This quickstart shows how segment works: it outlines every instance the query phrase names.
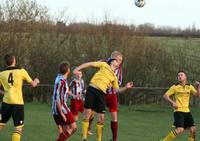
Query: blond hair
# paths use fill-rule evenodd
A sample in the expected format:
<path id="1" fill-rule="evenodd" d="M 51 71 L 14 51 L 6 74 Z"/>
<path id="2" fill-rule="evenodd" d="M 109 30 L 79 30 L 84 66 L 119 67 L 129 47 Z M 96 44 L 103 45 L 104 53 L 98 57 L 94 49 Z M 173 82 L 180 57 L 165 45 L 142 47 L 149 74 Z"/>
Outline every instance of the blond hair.
<path id="1" fill-rule="evenodd" d="M 119 56 L 123 57 L 122 53 L 118 51 L 113 51 L 111 54 L 111 58 L 117 58 L 115 57 Z"/>

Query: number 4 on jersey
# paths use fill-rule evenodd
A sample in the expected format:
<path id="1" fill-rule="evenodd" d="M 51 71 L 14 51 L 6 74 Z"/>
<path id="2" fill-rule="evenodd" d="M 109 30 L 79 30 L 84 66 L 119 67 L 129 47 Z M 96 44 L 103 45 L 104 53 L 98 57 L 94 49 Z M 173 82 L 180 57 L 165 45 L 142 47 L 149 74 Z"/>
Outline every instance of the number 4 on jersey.
<path id="1" fill-rule="evenodd" d="M 9 82 L 12 86 L 14 82 L 13 78 L 13 74 L 11 73 L 10 73 L 8 79 L 8 84 Z"/>

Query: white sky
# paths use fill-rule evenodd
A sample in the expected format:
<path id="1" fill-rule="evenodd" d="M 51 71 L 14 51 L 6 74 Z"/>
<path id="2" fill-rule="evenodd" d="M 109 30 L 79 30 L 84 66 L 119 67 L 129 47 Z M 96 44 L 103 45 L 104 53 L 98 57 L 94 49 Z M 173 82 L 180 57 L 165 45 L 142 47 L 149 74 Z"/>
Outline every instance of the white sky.
<path id="1" fill-rule="evenodd" d="M 200 0 L 146 0 L 146 4 L 143 8 L 139 8 L 134 5 L 134 0 L 36 0 L 39 4 L 46 5 L 50 9 L 51 13 L 55 16 L 58 11 L 62 9 L 67 8 L 67 12 L 71 18 L 75 18 L 77 22 L 78 21 L 88 22 L 88 18 L 92 22 L 95 18 L 95 21 L 103 21 L 106 12 L 110 18 L 116 20 L 120 23 L 131 24 L 136 24 L 151 23 L 157 26 L 168 26 L 185 28 L 187 27 L 191 27 L 194 23 L 196 27 L 200 29 L 200 14 L 198 14 L 200 7 Z"/>

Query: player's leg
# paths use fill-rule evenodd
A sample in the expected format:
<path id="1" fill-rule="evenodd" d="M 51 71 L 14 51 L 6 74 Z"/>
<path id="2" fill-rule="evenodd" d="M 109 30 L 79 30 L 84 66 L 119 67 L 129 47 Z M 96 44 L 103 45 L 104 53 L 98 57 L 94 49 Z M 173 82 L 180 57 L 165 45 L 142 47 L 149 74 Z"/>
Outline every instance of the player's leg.
<path id="1" fill-rule="evenodd" d="M 61 126 L 59 125 L 57 125 L 58 131 L 58 137 L 56 138 L 59 138 L 59 136 L 63 131 Z"/>
<path id="2" fill-rule="evenodd" d="M 102 137 L 104 124 L 104 113 L 98 113 L 98 121 L 96 125 L 97 139 L 97 141 L 102 141 Z"/>
<path id="3" fill-rule="evenodd" d="M 104 120 L 105 108 L 106 105 L 105 100 L 104 93 L 100 92 L 102 91 L 97 91 L 95 94 L 96 98 L 95 101 L 96 105 L 95 105 L 94 109 L 98 114 L 98 121 L 96 125 L 96 129 L 97 141 L 102 141 L 102 137 L 104 124 Z"/>
<path id="4" fill-rule="evenodd" d="M 87 139 L 87 136 L 89 124 L 89 120 L 92 110 L 90 109 L 85 109 L 84 112 L 84 118 L 82 122 L 82 139 L 85 140 Z"/>
<path id="5" fill-rule="evenodd" d="M 70 111 L 67 115 L 67 127 L 68 127 L 70 128 L 66 128 L 68 133 L 69 133 L 70 136 L 76 132 L 77 128 L 77 126 L 74 118 L 72 113 Z"/>
<path id="6" fill-rule="evenodd" d="M 21 139 L 22 131 L 24 124 L 24 106 L 22 105 L 13 105 L 12 108 L 12 116 L 14 123 L 15 128 L 14 129 L 12 136 L 12 141 L 20 141 Z"/>
<path id="7" fill-rule="evenodd" d="M 64 121 L 63 120 L 60 126 L 62 129 L 62 133 L 60 133 L 57 139 L 57 141 L 64 141 L 68 139 L 74 132 L 75 134 L 75 132 L 77 128 L 76 122 L 74 120 L 73 114 L 70 112 L 66 114 L 67 121 L 66 122 Z"/>
<path id="8" fill-rule="evenodd" d="M 79 104 L 78 106 L 78 101 L 74 99 L 71 99 L 71 109 L 70 109 L 73 114 L 75 122 L 76 121 L 78 121 L 78 108 Z"/>
<path id="9" fill-rule="evenodd" d="M 194 123 L 193 117 L 192 117 L 191 113 L 186 113 L 185 116 L 185 127 L 189 129 L 190 130 L 190 134 L 188 140 L 189 141 L 195 141 L 196 131 L 196 127 Z"/>
<path id="10" fill-rule="evenodd" d="M 91 126 L 94 119 L 94 115 L 95 113 L 96 112 L 92 111 L 89 119 L 89 124 L 88 131 L 88 135 L 93 135 L 93 134 L 91 130 Z"/>
<path id="11" fill-rule="evenodd" d="M 111 115 L 111 119 L 110 126 L 112 133 L 112 140 L 110 141 L 117 141 L 118 125 L 117 110 L 118 112 L 118 102 L 116 94 L 106 94 L 106 104 L 109 109 L 109 111 Z"/>
<path id="12" fill-rule="evenodd" d="M 111 112 L 111 116 L 112 120 L 110 124 L 111 129 L 112 131 L 113 139 L 111 140 L 116 141 L 117 141 L 118 125 L 117 114 L 117 112 Z"/>
<path id="13" fill-rule="evenodd" d="M 7 125 L 4 123 L 0 123 L 0 131 Z"/>
<path id="14" fill-rule="evenodd" d="M 94 109 L 95 101 L 95 95 L 96 91 L 95 88 L 89 86 L 86 93 L 84 107 L 85 108 L 84 111 L 84 117 L 82 123 L 82 139 L 85 141 L 87 138 L 88 129 L 89 125 L 89 120 L 93 107 Z"/>
<path id="15" fill-rule="evenodd" d="M 11 107 L 9 104 L 3 103 L 2 103 L 0 115 L 0 130 L 1 130 L 5 127 L 7 122 L 11 117 L 12 114 Z"/>
<path id="16" fill-rule="evenodd" d="M 0 132 L 6 125 L 7 121 L 10 119 L 11 115 L 8 119 L 7 117 L 8 120 L 5 120 L 4 121 L 5 117 L 3 114 L 0 114 Z"/>
<path id="17" fill-rule="evenodd" d="M 78 100 L 77 108 L 77 112 L 78 111 L 82 113 L 84 112 L 84 101 L 82 100 Z M 92 110 L 91 115 L 89 119 L 89 124 L 88 131 L 88 135 L 91 135 L 90 128 L 91 122 L 91 120 L 92 122 L 91 117 L 93 117 L 93 112 Z"/>
<path id="18" fill-rule="evenodd" d="M 62 130 L 62 131 L 58 136 L 56 140 L 57 141 L 64 141 L 71 135 L 67 134 L 69 133 L 65 131 L 67 131 L 66 127 L 67 129 L 66 125 L 59 125 Z"/>
<path id="19" fill-rule="evenodd" d="M 12 135 L 12 141 L 20 141 L 21 139 L 22 132 L 23 128 L 23 124 L 22 126 L 19 126 L 15 127 Z"/>
<path id="20" fill-rule="evenodd" d="M 63 128 L 67 127 L 62 125 L 65 125 L 65 122 L 60 114 L 57 115 L 53 115 L 54 120 L 58 128 L 58 133 L 59 133 L 57 137 L 56 141 L 61 141 L 65 139 L 65 135 L 63 131 L 66 130 Z"/>
<path id="21" fill-rule="evenodd" d="M 180 127 L 178 128 L 177 128 L 174 130 L 170 131 L 167 135 L 162 141 L 171 141 L 175 139 L 177 135 L 181 134 L 184 130 L 184 128 Z"/>
<path id="22" fill-rule="evenodd" d="M 62 133 L 62 129 L 60 125 L 56 126 L 58 127 L 59 134 Z"/>
<path id="23" fill-rule="evenodd" d="M 195 141 L 196 132 L 196 128 L 197 127 L 194 126 L 190 127 L 189 131 L 190 129 L 190 135 L 188 139 L 188 141 Z"/>
<path id="24" fill-rule="evenodd" d="M 182 112 L 175 112 L 174 115 L 174 125 L 176 128 L 169 132 L 167 135 L 162 141 L 171 141 L 175 139 L 177 135 L 181 134 L 184 130 L 185 125 L 184 120 L 184 113 Z"/>
<path id="25" fill-rule="evenodd" d="M 68 139 L 71 135 L 75 133 L 76 129 L 77 129 L 76 122 L 71 123 L 68 127 L 68 125 L 61 125 L 62 130 L 63 132 L 59 134 L 59 135 L 56 141 L 64 141 Z"/>

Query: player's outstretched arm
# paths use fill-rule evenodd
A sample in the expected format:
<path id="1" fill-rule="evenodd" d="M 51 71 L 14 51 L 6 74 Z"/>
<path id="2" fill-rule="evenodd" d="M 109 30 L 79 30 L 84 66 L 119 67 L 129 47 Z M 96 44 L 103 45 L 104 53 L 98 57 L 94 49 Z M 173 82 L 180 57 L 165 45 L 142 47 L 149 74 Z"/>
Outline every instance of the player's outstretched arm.
<path id="1" fill-rule="evenodd" d="M 36 78 L 30 83 L 32 87 L 36 87 L 40 82 L 38 78 Z"/>
<path id="2" fill-rule="evenodd" d="M 119 88 L 120 89 L 116 90 L 116 93 L 121 93 L 127 90 L 128 89 L 135 87 L 134 86 L 133 82 L 131 81 L 129 82 L 125 85 L 126 86 Z"/>
<path id="3" fill-rule="evenodd" d="M 74 69 L 73 73 L 76 74 L 81 73 L 80 70 L 85 69 L 83 68 L 94 67 L 95 65 L 94 66 L 95 62 L 88 62 L 83 64 L 82 64 Z"/>

